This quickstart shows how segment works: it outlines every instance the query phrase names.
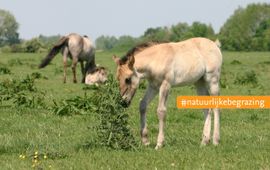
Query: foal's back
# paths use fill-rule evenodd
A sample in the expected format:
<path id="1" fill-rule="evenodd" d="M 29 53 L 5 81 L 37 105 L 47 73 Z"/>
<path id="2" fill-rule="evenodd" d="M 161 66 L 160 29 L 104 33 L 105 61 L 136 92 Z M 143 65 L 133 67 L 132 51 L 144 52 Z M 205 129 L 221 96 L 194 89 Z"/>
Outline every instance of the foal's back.
<path id="1" fill-rule="evenodd" d="M 166 78 L 173 85 L 184 85 L 194 83 L 198 80 L 208 72 L 213 72 L 218 71 L 221 66 L 222 60 L 222 56 L 219 48 L 216 43 L 208 39 L 204 38 L 193 38 L 188 40 L 176 43 L 165 43 L 152 46 L 137 54 L 136 58 L 142 58 L 142 60 L 135 61 L 135 64 L 139 69 L 142 68 L 147 71 L 149 77 L 154 77 L 162 82 Z"/>

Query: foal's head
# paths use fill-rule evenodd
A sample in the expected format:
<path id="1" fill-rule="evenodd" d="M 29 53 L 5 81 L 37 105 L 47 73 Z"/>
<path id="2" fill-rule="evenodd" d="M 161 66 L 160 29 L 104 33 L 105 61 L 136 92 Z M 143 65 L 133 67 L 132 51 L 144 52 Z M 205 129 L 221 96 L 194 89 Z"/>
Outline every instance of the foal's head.
<path id="1" fill-rule="evenodd" d="M 85 80 L 85 84 L 90 84 L 88 85 L 97 84 L 101 84 L 107 81 L 107 72 L 105 68 L 103 67 L 94 67 L 96 68 L 92 69 L 86 77 Z"/>
<path id="2" fill-rule="evenodd" d="M 126 103 L 128 105 L 129 105 L 134 95 L 139 84 L 139 78 L 136 71 L 134 67 L 134 63 L 135 61 L 134 56 L 125 57 L 121 59 L 115 56 L 114 55 L 113 59 L 117 65 L 117 73 L 116 71 L 117 80 L 119 81 L 120 89 L 120 93 L 123 99 Z"/>

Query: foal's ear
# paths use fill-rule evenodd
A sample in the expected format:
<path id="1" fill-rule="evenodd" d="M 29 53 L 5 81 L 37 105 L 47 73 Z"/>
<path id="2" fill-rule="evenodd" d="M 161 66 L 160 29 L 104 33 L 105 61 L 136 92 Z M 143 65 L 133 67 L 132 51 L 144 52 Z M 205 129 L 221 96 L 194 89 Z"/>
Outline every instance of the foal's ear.
<path id="1" fill-rule="evenodd" d="M 112 58 L 117 65 L 120 65 L 120 58 L 115 55 L 114 54 Z"/>

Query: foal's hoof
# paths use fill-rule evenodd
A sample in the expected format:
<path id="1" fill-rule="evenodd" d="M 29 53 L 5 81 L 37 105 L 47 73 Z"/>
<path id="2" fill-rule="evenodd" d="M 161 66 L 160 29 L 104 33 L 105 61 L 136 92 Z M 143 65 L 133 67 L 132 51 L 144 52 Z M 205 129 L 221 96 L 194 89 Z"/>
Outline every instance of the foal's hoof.
<path id="1" fill-rule="evenodd" d="M 216 146 L 220 145 L 219 144 L 219 139 L 214 140 L 216 139 L 213 140 L 213 145 Z"/>
<path id="2" fill-rule="evenodd" d="M 142 139 L 142 144 L 145 146 L 149 146 L 150 145 L 150 141 L 147 139 Z"/>
<path id="3" fill-rule="evenodd" d="M 158 150 L 162 148 L 164 146 L 162 144 L 158 143 L 155 148 L 155 150 Z"/>
<path id="4" fill-rule="evenodd" d="M 201 147 L 208 145 L 210 143 L 210 139 L 203 139 L 201 143 Z"/>

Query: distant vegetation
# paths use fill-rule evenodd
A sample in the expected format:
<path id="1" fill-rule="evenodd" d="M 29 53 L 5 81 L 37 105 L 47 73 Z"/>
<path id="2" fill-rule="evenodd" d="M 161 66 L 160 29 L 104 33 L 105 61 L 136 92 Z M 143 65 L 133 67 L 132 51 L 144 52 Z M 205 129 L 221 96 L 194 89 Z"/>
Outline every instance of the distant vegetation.
<path id="1" fill-rule="evenodd" d="M 194 22 L 190 25 L 183 22 L 178 23 L 169 27 L 164 27 L 148 28 L 144 33 L 144 34 L 138 37 L 133 37 L 128 35 L 124 35 L 119 37 L 102 35 L 96 39 L 95 43 L 98 50 L 110 50 L 125 51 L 137 44 L 148 41 L 170 41 L 175 42 L 194 37 L 206 37 L 214 40 L 218 38 L 221 42 L 223 50 L 234 51 L 270 51 L 270 4 L 258 4 L 250 4 L 245 8 L 239 7 L 228 19 L 221 28 L 219 33 L 215 33 L 211 25 L 199 22 Z M 30 52 L 30 53 L 46 51 L 51 48 L 54 43 L 60 38 L 60 35 L 48 36 L 41 35 L 38 37 L 25 41 L 19 39 L 19 35 L 17 31 L 19 26 L 14 17 L 9 11 L 0 10 L 0 47 L 2 52 Z"/>
<path id="2" fill-rule="evenodd" d="M 206 37 L 214 40 L 218 38 L 221 42 L 223 50 L 234 51 L 270 51 L 270 4 L 251 4 L 244 8 L 240 7 L 235 11 L 233 15 L 229 17 L 222 27 L 219 33 L 215 34 L 213 29 L 211 25 L 206 24 L 198 22 L 193 22 L 193 24 L 189 25 L 186 23 L 180 22 L 177 24 L 170 27 L 166 27 L 148 28 L 141 37 L 135 38 L 128 36 L 124 36 L 117 38 L 113 36 L 102 36 L 96 39 L 96 44 L 97 48 L 102 50 L 119 49 L 126 49 L 126 47 L 130 47 L 135 45 L 135 44 L 147 41 L 171 41 L 175 42 L 183 40 L 194 37 Z"/>

